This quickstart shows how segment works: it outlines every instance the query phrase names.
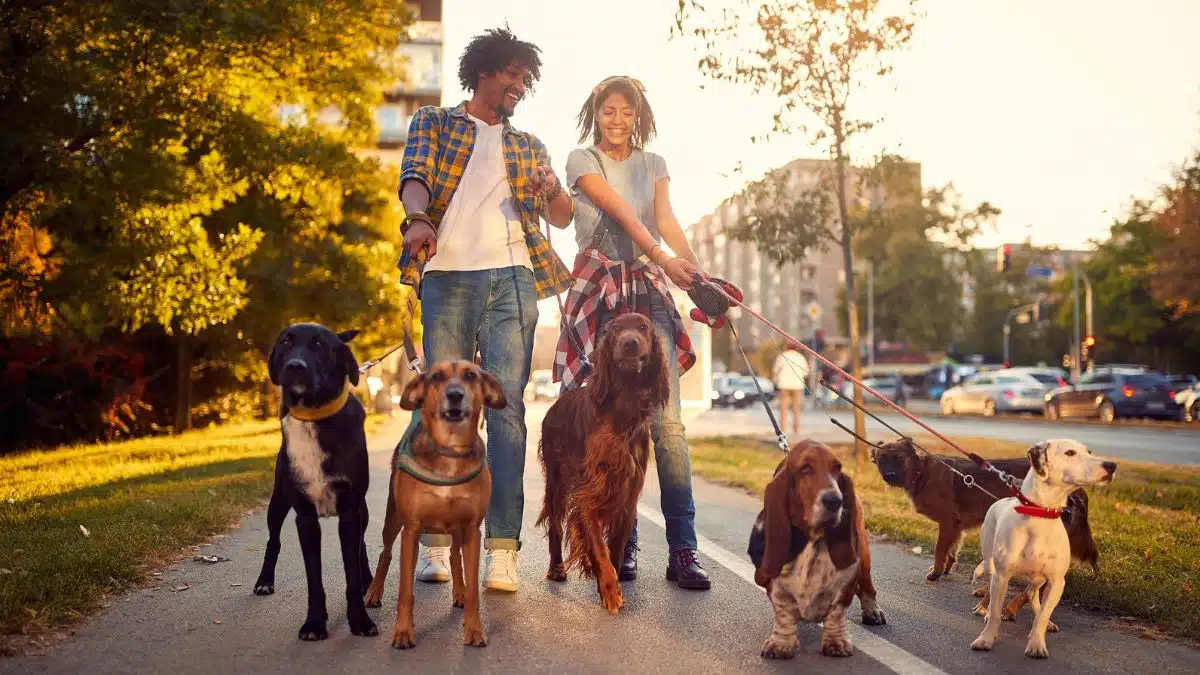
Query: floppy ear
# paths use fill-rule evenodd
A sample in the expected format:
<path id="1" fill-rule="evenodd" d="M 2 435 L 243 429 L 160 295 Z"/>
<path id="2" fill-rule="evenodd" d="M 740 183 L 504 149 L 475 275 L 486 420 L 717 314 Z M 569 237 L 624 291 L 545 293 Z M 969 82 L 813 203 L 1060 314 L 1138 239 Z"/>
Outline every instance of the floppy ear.
<path id="1" fill-rule="evenodd" d="M 825 536 L 832 561 L 837 569 L 844 569 L 858 562 L 858 543 L 856 535 L 857 502 L 852 479 L 843 473 L 837 480 L 838 487 L 842 494 L 843 502 L 841 517 L 837 524 L 826 528 Z"/>
<path id="2" fill-rule="evenodd" d="M 608 397 L 614 381 L 614 375 L 611 371 L 614 366 L 614 360 L 610 358 L 612 349 L 612 334 L 610 330 L 605 330 L 599 343 L 595 347 L 590 357 L 592 371 L 587 378 L 587 388 L 591 393 L 591 398 L 597 406 L 603 405 Z"/>
<path id="3" fill-rule="evenodd" d="M 410 411 L 416 410 L 422 406 L 426 387 L 426 374 L 421 374 L 409 382 L 402 393 L 400 403 L 401 408 Z"/>
<path id="4" fill-rule="evenodd" d="M 651 406 L 655 408 L 665 408 L 669 401 L 670 393 L 670 374 L 665 356 L 665 350 L 662 342 L 663 338 L 654 330 L 651 335 L 653 341 L 650 351 L 650 355 L 646 376 L 651 378 L 651 385 L 649 390 Z"/>
<path id="5" fill-rule="evenodd" d="M 338 338 L 344 343 L 348 343 L 352 341 L 360 332 L 359 330 L 353 329 L 351 330 L 345 331 L 337 334 Z"/>
<path id="6" fill-rule="evenodd" d="M 764 588 L 779 575 L 783 567 L 789 560 L 789 554 L 793 548 L 793 524 L 790 517 L 791 505 L 791 477 L 785 466 L 781 466 L 772 480 L 766 487 L 764 499 L 764 508 L 760 516 L 763 543 L 761 562 L 756 566 L 755 582 Z"/>
<path id="7" fill-rule="evenodd" d="M 1047 476 L 1047 470 L 1046 466 L 1048 446 L 1047 442 L 1041 442 L 1032 446 L 1028 449 L 1027 454 L 1033 469 L 1037 474 L 1043 478 Z"/>
<path id="8" fill-rule="evenodd" d="M 499 383 L 498 379 L 488 372 L 481 371 L 483 396 L 484 405 L 490 408 L 497 409 L 504 409 L 507 405 L 507 399 Z"/>
<path id="9" fill-rule="evenodd" d="M 274 385 L 280 385 L 279 377 L 281 366 L 279 362 L 282 357 L 281 351 L 279 347 L 279 339 L 277 338 L 274 343 L 268 357 L 268 369 L 270 382 Z"/>
<path id="10" fill-rule="evenodd" d="M 351 384 L 357 386 L 360 380 L 359 366 L 350 347 L 343 342 L 339 347 L 339 359 Z M 356 334 L 358 331 L 351 331 Z"/>

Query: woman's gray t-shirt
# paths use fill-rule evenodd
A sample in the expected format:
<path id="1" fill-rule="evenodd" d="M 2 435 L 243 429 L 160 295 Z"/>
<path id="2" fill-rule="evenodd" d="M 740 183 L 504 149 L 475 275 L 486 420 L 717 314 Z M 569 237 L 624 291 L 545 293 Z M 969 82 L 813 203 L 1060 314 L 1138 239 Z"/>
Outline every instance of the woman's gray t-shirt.
<path id="1" fill-rule="evenodd" d="M 616 161 L 594 146 L 574 150 L 568 155 L 566 173 L 567 183 L 575 200 L 575 238 L 580 250 L 595 245 L 604 253 L 610 257 L 631 261 L 644 253 L 629 237 L 616 221 L 602 212 L 576 185 L 580 177 L 589 174 L 599 174 L 635 211 L 654 239 L 661 242 L 654 211 L 655 187 L 659 180 L 668 176 L 665 160 L 655 153 L 634 149 L 626 160 Z M 597 242 L 592 241 L 601 222 L 613 235 L 612 240 L 602 236 Z"/>

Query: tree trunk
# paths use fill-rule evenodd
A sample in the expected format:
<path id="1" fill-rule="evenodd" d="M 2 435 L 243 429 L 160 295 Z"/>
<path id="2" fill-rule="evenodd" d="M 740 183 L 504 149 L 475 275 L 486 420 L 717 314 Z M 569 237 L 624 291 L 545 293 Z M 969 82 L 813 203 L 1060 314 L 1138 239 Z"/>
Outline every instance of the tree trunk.
<path id="1" fill-rule="evenodd" d="M 174 420 L 174 432 L 178 434 L 191 429 L 191 419 L 190 415 L 192 386 L 191 380 L 192 358 L 192 343 L 191 336 L 181 332 L 177 336 L 177 383 L 176 402 Z"/>
<path id="2" fill-rule="evenodd" d="M 853 260 L 853 229 L 849 220 L 846 187 L 846 159 L 844 151 L 844 137 L 839 124 L 835 131 L 835 140 L 834 151 L 836 186 L 839 215 L 841 226 L 841 242 L 845 273 L 845 292 L 848 318 L 847 323 L 850 343 L 851 373 L 854 377 L 861 380 L 861 364 L 858 307 Z M 861 409 L 863 402 L 863 390 L 855 385 L 853 399 L 857 406 L 854 411 L 855 433 L 861 438 L 866 438 L 865 417 Z M 855 475 L 861 477 L 865 468 L 867 456 L 866 445 L 861 441 L 855 438 Z"/>

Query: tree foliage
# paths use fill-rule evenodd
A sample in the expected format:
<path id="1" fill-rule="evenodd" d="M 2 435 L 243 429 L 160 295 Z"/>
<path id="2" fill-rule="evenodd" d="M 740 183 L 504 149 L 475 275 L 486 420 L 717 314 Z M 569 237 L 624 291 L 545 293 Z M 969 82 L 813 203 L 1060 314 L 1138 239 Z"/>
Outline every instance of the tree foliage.
<path id="1" fill-rule="evenodd" d="M 1151 285 L 1155 299 L 1170 306 L 1180 315 L 1200 313 L 1200 150 L 1196 150 L 1177 172 L 1174 181 L 1161 189 L 1163 206 L 1154 219 L 1159 239 L 1157 261 Z"/>
<path id="2" fill-rule="evenodd" d="M 307 319 L 374 331 L 355 344 L 356 350 L 376 349 L 397 338 L 412 294 L 398 285 L 395 270 L 398 212 L 392 179 L 376 161 L 357 152 L 374 143 L 374 107 L 399 79 L 401 64 L 393 56 L 411 18 L 404 4 L 382 0 L 122 0 L 14 0 L 0 5 L 8 40 L 0 41 L 0 120 L 0 256 L 7 262 L 0 276 L 0 299 L 8 334 L 99 336 L 115 327 L 126 334 L 149 330 L 194 336 L 198 364 L 182 364 L 181 380 L 190 381 L 206 368 L 240 368 L 236 380 L 259 374 L 268 341 L 289 321 Z"/>

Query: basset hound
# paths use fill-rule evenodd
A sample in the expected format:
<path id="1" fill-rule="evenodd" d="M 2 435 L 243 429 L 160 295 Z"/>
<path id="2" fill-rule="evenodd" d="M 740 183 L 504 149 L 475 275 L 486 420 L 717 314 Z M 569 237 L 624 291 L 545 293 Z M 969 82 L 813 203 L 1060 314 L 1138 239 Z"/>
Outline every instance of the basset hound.
<path id="1" fill-rule="evenodd" d="M 755 582 L 766 589 L 774 611 L 774 625 L 760 653 L 766 659 L 792 659 L 798 646 L 797 621 L 824 622 L 821 644 L 825 656 L 850 656 L 854 650 L 846 628 L 846 611 L 857 594 L 860 600 L 863 624 L 880 625 L 887 622 L 878 606 L 870 572 L 870 555 L 862 505 L 855 493 L 852 480 L 841 471 L 841 464 L 827 445 L 807 439 L 794 446 L 778 467 L 765 492 L 765 502 L 752 530 L 748 552 L 756 569 Z"/>

